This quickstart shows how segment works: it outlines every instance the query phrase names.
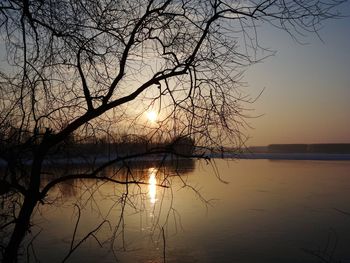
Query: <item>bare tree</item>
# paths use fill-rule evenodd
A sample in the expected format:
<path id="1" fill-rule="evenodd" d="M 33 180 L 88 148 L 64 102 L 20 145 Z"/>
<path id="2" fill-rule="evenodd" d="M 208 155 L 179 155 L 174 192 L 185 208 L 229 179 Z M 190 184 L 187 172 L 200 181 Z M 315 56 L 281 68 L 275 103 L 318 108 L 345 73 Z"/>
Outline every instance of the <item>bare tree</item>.
<path id="1" fill-rule="evenodd" d="M 3 262 L 15 262 L 20 244 L 29 228 L 32 213 L 39 202 L 44 203 L 46 197 L 54 186 L 67 180 L 86 178 L 111 181 L 118 184 L 143 183 L 138 181 L 121 181 L 100 175 L 104 168 L 124 159 L 146 154 L 170 154 L 203 156 L 208 150 L 216 151 L 224 146 L 242 147 L 246 139 L 241 131 L 246 125 L 244 108 L 252 101 L 242 90 L 242 73 L 245 68 L 261 59 L 257 33 L 259 24 L 267 23 L 285 30 L 294 36 L 300 33 L 317 32 L 323 20 L 337 16 L 333 9 L 344 1 L 340 0 L 253 0 L 249 1 L 213 0 L 64 0 L 56 1 L 34 0 L 3 0 L 0 4 L 0 29 L 1 40 L 6 59 L 2 63 L 0 75 L 0 107 L 1 157 L 5 162 L 6 170 L 1 179 L 1 195 L 13 204 L 12 217 L 6 215 L 2 228 L 13 228 L 3 253 Z M 82 139 L 107 137 L 113 134 L 134 134 L 145 137 L 150 141 L 167 141 L 171 143 L 144 147 L 144 151 L 128 156 L 117 156 L 88 173 L 63 176 L 43 184 L 43 164 L 68 140 L 73 140 L 73 133 Z M 187 137 L 197 145 L 197 150 L 188 154 L 179 152 L 176 143 Z M 143 119 L 144 112 L 151 109 L 159 112 L 159 120 L 152 125 Z"/>

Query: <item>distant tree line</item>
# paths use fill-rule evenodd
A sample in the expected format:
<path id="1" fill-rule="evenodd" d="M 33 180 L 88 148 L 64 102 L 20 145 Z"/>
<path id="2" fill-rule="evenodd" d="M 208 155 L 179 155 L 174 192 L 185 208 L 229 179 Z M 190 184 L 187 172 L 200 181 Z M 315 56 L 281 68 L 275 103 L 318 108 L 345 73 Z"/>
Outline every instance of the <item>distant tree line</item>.
<path id="1" fill-rule="evenodd" d="M 187 156 L 191 156 L 195 151 L 195 140 L 188 136 L 179 135 L 172 138 L 164 139 L 160 138 L 157 140 L 149 138 L 145 135 L 124 134 L 120 135 L 115 134 L 107 136 L 101 136 L 81 137 L 77 134 L 72 134 L 55 147 L 51 149 L 49 156 L 56 157 L 71 158 L 85 156 L 123 156 L 146 153 L 154 150 L 165 149 L 172 153 Z M 7 160 L 16 142 L 26 143 L 31 137 L 19 136 L 18 128 L 10 126 L 6 131 L 0 131 L 0 158 Z M 36 131 L 38 137 L 50 136 L 51 130 L 46 130 L 44 131 Z M 30 159 L 31 157 L 30 153 L 26 153 L 25 158 Z M 32 134 L 32 132 L 28 131 L 24 133 L 21 134 Z"/>
<path id="2" fill-rule="evenodd" d="M 268 152 L 273 153 L 323 153 L 346 154 L 350 154 L 350 144 L 346 143 L 336 143 L 332 144 L 274 144 L 268 145 Z"/>
<path id="3" fill-rule="evenodd" d="M 146 153 L 162 149 L 166 149 L 169 153 L 173 153 L 178 155 L 191 156 L 195 150 L 195 140 L 187 136 L 177 136 L 174 138 L 165 139 L 156 141 L 151 139 L 146 136 L 136 135 L 123 135 L 116 138 L 111 136 L 111 137 L 94 138 L 89 140 L 80 140 L 74 139 L 64 145 L 64 151 L 61 153 L 69 153 L 73 156 L 86 155 L 102 155 L 106 156 L 111 155 L 123 156 Z"/>

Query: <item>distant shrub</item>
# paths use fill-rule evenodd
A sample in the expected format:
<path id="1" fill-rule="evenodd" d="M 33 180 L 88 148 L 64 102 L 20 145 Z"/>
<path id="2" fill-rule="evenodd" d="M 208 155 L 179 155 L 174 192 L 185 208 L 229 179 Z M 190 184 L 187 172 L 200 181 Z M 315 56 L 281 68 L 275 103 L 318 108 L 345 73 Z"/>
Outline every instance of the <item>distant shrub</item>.
<path id="1" fill-rule="evenodd" d="M 193 154 L 195 147 L 195 141 L 191 138 L 187 136 L 179 136 L 174 139 L 172 143 L 172 148 L 176 154 L 186 155 L 189 156 Z"/>

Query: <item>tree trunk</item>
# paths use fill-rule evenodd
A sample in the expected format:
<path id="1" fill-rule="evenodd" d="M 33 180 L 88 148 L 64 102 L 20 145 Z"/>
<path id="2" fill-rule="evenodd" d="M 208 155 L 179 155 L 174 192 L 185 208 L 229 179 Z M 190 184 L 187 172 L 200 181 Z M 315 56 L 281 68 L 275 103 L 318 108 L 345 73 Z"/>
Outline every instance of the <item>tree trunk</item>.
<path id="1" fill-rule="evenodd" d="M 20 246 L 27 232 L 30 227 L 30 222 L 33 211 L 38 202 L 39 198 L 39 194 L 41 177 L 41 170 L 43 158 L 45 152 L 42 151 L 43 148 L 39 148 L 39 149 L 34 156 L 33 163 L 31 168 L 31 172 L 29 186 L 27 193 L 25 195 L 24 201 L 22 205 L 13 231 L 10 239 L 3 255 L 3 263 L 12 263 L 17 262 L 17 259 Z"/>
<path id="2" fill-rule="evenodd" d="M 29 194 L 25 198 L 18 217 L 16 221 L 15 227 L 12 233 L 12 235 L 3 255 L 3 263 L 12 263 L 17 262 L 18 251 L 21 243 L 25 237 L 26 233 L 30 226 L 30 221 L 32 213 L 37 203 L 37 199 L 34 196 Z"/>

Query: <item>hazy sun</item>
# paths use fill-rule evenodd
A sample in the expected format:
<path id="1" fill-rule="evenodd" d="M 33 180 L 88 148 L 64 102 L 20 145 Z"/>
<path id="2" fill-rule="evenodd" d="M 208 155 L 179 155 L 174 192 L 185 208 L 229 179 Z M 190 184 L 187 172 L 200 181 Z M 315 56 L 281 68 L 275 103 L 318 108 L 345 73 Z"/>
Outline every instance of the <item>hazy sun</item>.
<path id="1" fill-rule="evenodd" d="M 157 113 L 154 111 L 151 111 L 147 112 L 147 119 L 151 122 L 155 122 L 157 119 Z"/>

